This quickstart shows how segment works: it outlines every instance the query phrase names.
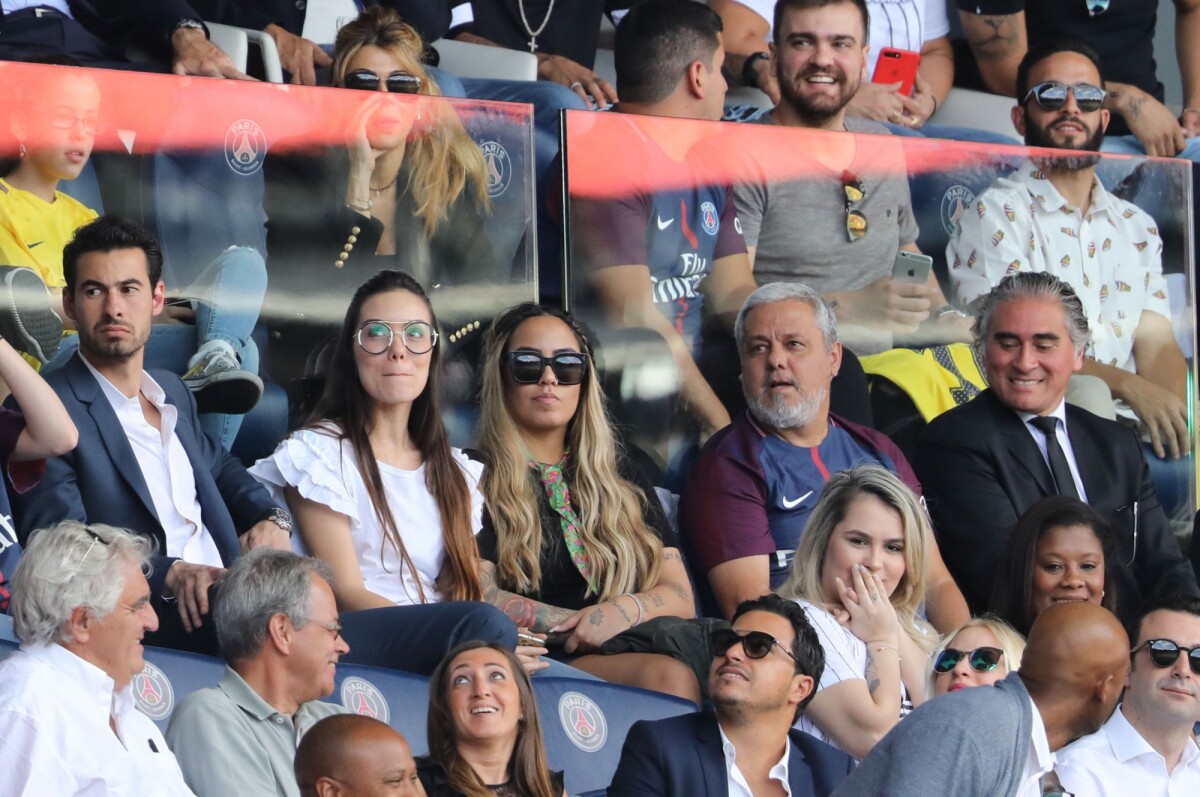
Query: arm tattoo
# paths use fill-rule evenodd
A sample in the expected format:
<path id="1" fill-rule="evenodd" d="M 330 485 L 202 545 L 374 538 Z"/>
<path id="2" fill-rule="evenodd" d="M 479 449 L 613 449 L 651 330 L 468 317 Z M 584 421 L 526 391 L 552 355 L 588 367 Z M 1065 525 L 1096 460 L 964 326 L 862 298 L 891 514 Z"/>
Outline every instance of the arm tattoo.
<path id="1" fill-rule="evenodd" d="M 613 604 L 624 620 L 632 626 L 633 624 L 633 620 L 620 604 L 614 601 Z M 600 623 L 595 623 L 594 619 L 596 615 L 600 614 L 600 610 L 598 610 L 592 615 L 593 619 L 593 622 L 598 625 Z"/>
<path id="2" fill-rule="evenodd" d="M 641 594 L 645 598 L 656 607 L 662 608 L 665 604 L 665 601 L 663 597 L 656 592 L 652 591 Z"/>
<path id="3" fill-rule="evenodd" d="M 604 613 L 602 609 L 598 609 L 590 614 L 589 619 L 590 623 L 594 626 L 600 626 L 604 621 Z"/>
<path id="4" fill-rule="evenodd" d="M 688 595 L 686 590 L 677 584 L 665 584 L 665 588 L 669 589 L 675 593 L 680 599 L 686 603 L 690 603 L 691 599 Z"/>
<path id="5" fill-rule="evenodd" d="M 573 615 L 573 611 L 543 603 L 493 587 L 493 594 L 484 593 L 485 600 L 496 606 L 519 627 L 526 627 L 535 632 L 543 633 L 556 626 Z"/>
<path id="6" fill-rule="evenodd" d="M 679 553 L 670 551 L 664 551 L 663 556 L 663 561 L 682 561 L 682 557 Z"/>

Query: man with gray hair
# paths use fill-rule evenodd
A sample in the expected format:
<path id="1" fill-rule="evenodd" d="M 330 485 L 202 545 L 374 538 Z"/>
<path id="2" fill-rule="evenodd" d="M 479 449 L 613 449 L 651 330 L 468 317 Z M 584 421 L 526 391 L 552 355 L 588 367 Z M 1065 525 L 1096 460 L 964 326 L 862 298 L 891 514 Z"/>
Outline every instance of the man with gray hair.
<path id="1" fill-rule="evenodd" d="M 334 691 L 336 662 L 350 648 L 341 637 L 335 598 L 329 584 L 330 570 L 325 562 L 274 549 L 257 549 L 239 559 L 222 580 L 214 610 L 215 629 L 227 667 L 219 685 L 190 694 L 173 714 L 167 733 L 188 783 L 199 797 L 300 797 L 293 770 L 296 749 L 304 734 L 322 718 L 346 711 L 339 705 L 318 700 Z"/>
<path id="2" fill-rule="evenodd" d="M 155 725 L 135 708 L 132 680 L 144 668 L 142 636 L 158 626 L 145 573 L 149 563 L 151 540 L 113 527 L 68 521 L 34 533 L 13 576 L 11 604 L 15 630 L 22 649 L 0 664 L 0 713 L 5 719 L 0 738 L 0 769 L 3 794 L 33 797 L 85 794 L 138 797 L 145 795 L 192 796 L 173 755 Z"/>
<path id="3" fill-rule="evenodd" d="M 790 572 L 793 555 L 811 511 L 830 474 L 861 464 L 876 464 L 896 474 L 919 495 L 921 487 L 902 453 L 885 435 L 829 413 L 829 390 L 842 358 L 835 316 L 828 303 L 813 289 L 798 283 L 771 283 L 760 287 L 748 297 L 734 322 L 741 367 L 741 381 L 749 409 L 709 440 L 700 453 L 681 503 L 681 523 L 689 560 L 702 578 L 698 586 L 707 613 L 718 611 L 728 618 L 742 601 L 755 598 L 778 587 Z M 939 629 L 947 630 L 968 619 L 965 603 L 932 544 L 930 562 L 929 617 Z"/>
<path id="4" fill-rule="evenodd" d="M 990 387 L 974 399 L 936 418 L 925 428 L 913 464 L 925 488 L 934 528 L 951 571 L 975 613 L 988 609 L 997 567 L 1017 518 L 1039 499 L 1053 495 L 1069 495 L 1090 504 L 1111 524 L 1119 547 L 1115 570 L 1122 620 L 1136 619 L 1142 600 L 1157 592 L 1175 591 L 1197 594 L 1197 580 L 1172 533 L 1157 497 L 1136 430 L 1064 402 L 1068 381 L 1081 367 L 1090 332 L 1083 305 L 1071 286 L 1047 272 L 1020 272 L 1004 279 L 980 301 L 974 325 L 976 343 Z"/>

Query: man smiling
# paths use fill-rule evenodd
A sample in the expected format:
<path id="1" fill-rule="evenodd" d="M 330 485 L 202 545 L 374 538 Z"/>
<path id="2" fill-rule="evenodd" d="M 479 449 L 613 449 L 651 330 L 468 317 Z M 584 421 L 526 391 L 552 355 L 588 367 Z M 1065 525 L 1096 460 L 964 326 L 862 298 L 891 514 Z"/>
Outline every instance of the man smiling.
<path id="1" fill-rule="evenodd" d="M 826 664 L 817 634 L 798 605 L 771 593 L 737 606 L 732 628 L 714 631 L 710 640 L 713 656 L 708 686 L 716 713 L 691 714 L 664 720 L 637 722 L 629 731 L 609 793 L 610 797 L 646 797 L 662 795 L 694 795 L 706 797 L 749 797 L 753 795 L 788 794 L 792 797 L 821 797 L 830 793 L 854 766 L 848 755 L 792 727 L 810 700 Z"/>

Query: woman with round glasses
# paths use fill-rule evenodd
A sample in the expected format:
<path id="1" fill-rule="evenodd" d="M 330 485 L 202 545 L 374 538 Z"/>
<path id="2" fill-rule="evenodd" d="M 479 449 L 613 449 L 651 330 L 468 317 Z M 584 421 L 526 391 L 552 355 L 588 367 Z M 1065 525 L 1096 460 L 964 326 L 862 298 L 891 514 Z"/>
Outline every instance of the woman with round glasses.
<path id="1" fill-rule="evenodd" d="M 609 422 L 587 338 L 571 316 L 551 308 L 525 303 L 507 311 L 495 321 L 485 337 L 478 447 L 487 466 L 480 485 L 487 505 L 478 541 L 482 558 L 485 599 L 500 607 L 521 626 L 550 635 L 550 646 L 574 666 L 607 680 L 676 694 L 698 702 L 701 691 L 694 667 L 656 652 L 660 639 L 689 633 L 667 620 L 695 616 L 691 587 L 671 529 L 652 485 L 623 458 Z M 688 635 L 706 671 L 710 658 L 702 634 Z M 635 637 L 617 637 L 638 626 Z M 598 656 L 602 649 L 621 653 Z"/>
<path id="2" fill-rule="evenodd" d="M 250 472 L 275 492 L 282 492 L 294 514 L 303 548 L 332 565 L 334 591 L 341 611 L 451 600 L 477 600 L 481 597 L 474 532 L 479 528 L 481 501 L 477 487 L 481 467 L 450 446 L 440 418 L 439 341 L 435 316 L 425 292 L 409 275 L 394 271 L 382 271 L 363 284 L 352 299 L 335 346 L 325 389 L 307 425 L 283 441 L 272 456 L 257 463 Z"/>
<path id="3" fill-rule="evenodd" d="M 1114 573 L 1117 555 L 1115 538 L 1109 524 L 1095 509 L 1073 497 L 1049 496 L 1032 505 L 1017 521 L 1000 562 L 990 607 L 990 611 L 1007 621 L 1020 633 L 1027 634 L 1041 611 L 1054 603 L 1084 601 L 1096 603 L 1117 614 L 1118 594 Z"/>
<path id="4" fill-rule="evenodd" d="M 1026 641 L 1006 622 L 996 617 L 985 615 L 970 620 L 950 633 L 933 652 L 928 688 L 929 697 L 935 697 L 964 688 L 994 684 L 1019 668 Z"/>
<path id="5" fill-rule="evenodd" d="M 534 688 L 514 653 L 494 644 L 474 640 L 453 648 L 430 677 L 427 726 L 430 754 L 416 758 L 418 773 L 428 797 L 563 797 L 563 774 L 549 769 Z"/>
<path id="6" fill-rule="evenodd" d="M 306 353 L 333 330 L 321 322 L 313 304 L 350 295 L 361 282 L 381 268 L 403 269 L 428 286 L 454 286 L 497 278 L 496 261 L 482 225 L 489 208 L 487 168 L 482 153 L 450 107 L 422 98 L 441 95 L 420 61 L 424 46 L 418 34 L 393 9 L 371 6 L 338 31 L 332 73 L 334 86 L 358 90 L 353 101 L 330 105 L 346 114 L 346 118 L 322 119 L 318 127 L 299 138 L 275 143 L 265 163 L 267 228 L 274 330 L 284 341 L 278 368 L 293 376 L 302 373 Z M 330 126 L 346 130 L 346 146 L 326 148 Z"/>
<path id="7" fill-rule="evenodd" d="M 790 576 L 778 593 L 803 606 L 825 650 L 826 666 L 811 703 L 796 726 L 861 759 L 899 720 L 925 699 L 928 657 L 938 638 L 917 613 L 925 593 L 926 552 L 932 533 L 926 514 L 917 497 L 893 473 L 876 466 L 861 466 L 834 474 L 823 489 L 800 540 Z"/>

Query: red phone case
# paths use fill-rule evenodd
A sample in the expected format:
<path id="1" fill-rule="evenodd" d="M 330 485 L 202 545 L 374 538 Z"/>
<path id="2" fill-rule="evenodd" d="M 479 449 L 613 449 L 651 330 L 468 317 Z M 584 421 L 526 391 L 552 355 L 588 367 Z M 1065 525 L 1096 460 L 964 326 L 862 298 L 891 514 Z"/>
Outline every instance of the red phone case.
<path id="1" fill-rule="evenodd" d="M 880 52 L 872 82 L 879 83 L 890 83 L 901 82 L 899 92 L 906 96 L 911 96 L 920 62 L 920 56 L 918 52 L 888 48 L 883 48 Z"/>

